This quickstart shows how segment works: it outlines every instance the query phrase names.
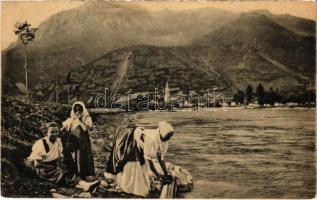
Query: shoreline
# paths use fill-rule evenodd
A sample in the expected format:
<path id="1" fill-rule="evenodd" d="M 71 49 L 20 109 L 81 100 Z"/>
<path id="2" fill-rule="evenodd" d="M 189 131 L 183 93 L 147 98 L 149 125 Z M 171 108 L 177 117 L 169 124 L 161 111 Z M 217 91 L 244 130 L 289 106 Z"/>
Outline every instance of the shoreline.
<path id="1" fill-rule="evenodd" d="M 226 112 L 230 110 L 273 110 L 271 111 L 278 110 L 314 110 L 317 108 L 315 107 L 303 107 L 299 106 L 293 107 L 286 106 L 272 107 L 244 107 L 240 106 L 238 107 L 226 107 L 206 108 L 202 108 L 196 109 L 190 108 L 186 108 L 171 110 L 150 110 L 130 111 L 115 109 L 101 110 L 93 108 L 94 109 L 87 109 L 92 113 L 98 115 L 107 114 L 111 114 L 128 113 L 132 115 L 135 114 L 147 112 L 155 113 L 158 112 L 207 112 L 224 111 Z"/>

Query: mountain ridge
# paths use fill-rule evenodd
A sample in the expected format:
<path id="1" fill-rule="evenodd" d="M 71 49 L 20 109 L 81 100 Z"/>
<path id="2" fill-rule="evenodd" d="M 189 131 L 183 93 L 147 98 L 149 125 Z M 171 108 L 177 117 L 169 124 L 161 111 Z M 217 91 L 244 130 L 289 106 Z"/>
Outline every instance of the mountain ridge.
<path id="1" fill-rule="evenodd" d="M 201 16 L 198 18 L 208 18 L 205 16 L 211 16 L 209 20 L 198 23 L 197 19 L 187 13 L 177 12 L 177 14 L 172 12 L 159 15 L 156 13 L 150 12 L 138 7 L 131 7 L 130 4 L 120 4 L 105 2 L 90 2 L 75 9 L 58 13 L 54 15 L 40 25 L 34 42 L 30 45 L 29 52 L 29 63 L 31 72 L 29 76 L 34 77 L 42 76 L 47 78 L 45 71 L 49 74 L 58 71 L 64 73 L 68 71 L 92 60 L 112 50 L 132 45 L 144 44 L 162 46 L 176 46 L 190 44 L 192 37 L 197 38 L 201 34 L 206 33 L 212 28 L 213 24 L 222 24 L 236 15 L 232 14 L 227 14 L 228 19 L 223 18 L 221 13 L 213 13 L 213 10 L 201 13 L 197 10 L 191 12 L 195 16 Z M 4 68 L 5 82 L 16 83 L 24 80 L 24 76 L 22 67 L 24 62 L 21 44 L 18 42 L 16 46 L 2 52 L 2 57 L 6 58 L 1 62 Z M 230 13 L 223 10 L 222 13 Z M 10 72 L 15 70 L 15 74 Z"/>
<path id="2" fill-rule="evenodd" d="M 36 50 L 46 51 L 51 58 L 40 55 L 41 59 L 36 61 L 38 68 L 30 73 L 35 77 L 40 77 L 41 72 L 51 75 L 50 79 L 40 80 L 32 86 L 37 96 L 46 100 L 50 100 L 54 89 L 55 79 L 60 76 L 61 91 L 64 95 L 69 84 L 73 95 L 79 92 L 90 98 L 99 93 L 103 93 L 105 86 L 120 93 L 149 91 L 155 88 L 163 88 L 168 80 L 170 86 L 178 92 L 187 93 L 194 89 L 199 94 L 208 89 L 214 87 L 220 88 L 229 95 L 239 89 L 245 88 L 248 83 L 254 86 L 261 82 L 266 85 L 288 90 L 297 85 L 305 84 L 314 77 L 315 55 L 314 45 L 315 37 L 298 34 L 276 22 L 265 14 L 253 12 L 243 14 L 238 17 L 227 12 L 223 13 L 220 9 L 211 14 L 208 8 L 201 13 L 184 10 L 181 15 L 164 10 L 158 17 L 136 7 L 128 11 L 139 13 L 141 19 L 144 15 L 152 17 L 150 21 L 143 19 L 136 24 L 140 26 L 146 23 L 154 23 L 142 34 L 136 35 L 138 28 L 129 33 L 133 34 L 130 38 L 118 39 L 124 45 L 115 47 L 111 44 L 112 50 L 104 51 L 99 48 L 106 43 L 102 42 L 99 46 L 89 44 L 97 44 L 102 33 L 91 33 L 85 29 L 83 34 L 76 33 L 75 38 L 69 37 L 67 31 L 63 31 L 73 45 L 68 45 L 58 42 L 48 49 L 43 46 Z M 117 19 L 98 22 L 106 27 L 117 27 L 120 31 L 128 29 L 135 22 L 131 21 L 127 23 L 122 21 L 129 14 L 115 18 Z M 225 14 L 229 15 L 220 23 L 206 21 L 202 29 L 188 31 L 186 27 L 201 26 L 196 21 L 210 15 L 218 16 L 217 20 Z M 122 64 L 125 57 L 132 48 L 133 50 L 127 62 L 129 66 L 122 74 L 116 73 Z M 94 3 L 90 9 L 84 6 L 74 10 L 74 19 L 82 8 L 87 13 L 94 11 Z M 3 81 L 12 88 L 18 79 L 11 80 L 6 77 Z M 111 33 L 113 37 L 106 39 L 110 41 L 123 36 L 107 30 L 107 34 Z M 170 40 L 174 37 L 179 39 L 175 42 L 183 45 L 178 45 L 161 42 Z M 17 58 L 13 51 L 5 56 L 4 60 Z M 143 44 L 142 40 L 146 41 L 146 34 L 150 34 L 153 42 Z M 111 15 L 125 8 L 118 7 L 104 15 Z M 186 13 L 187 19 L 196 17 L 197 19 L 183 23 L 182 18 Z M 96 11 L 95 16 L 84 23 L 91 23 L 99 19 Z M 66 79 L 73 76 L 75 83 L 67 83 Z M 76 47 L 76 41 L 83 41 L 82 48 Z M 92 43 L 85 43 L 86 39 L 97 40 Z M 21 77 L 24 78 L 24 71 L 20 69 Z M 173 25 L 175 20 L 175 25 L 172 30 L 166 30 Z M 61 26 L 66 30 L 69 25 L 65 24 Z M 73 68 L 66 65 L 71 61 Z M 54 56 L 55 50 L 59 50 L 58 54 Z M 73 75 L 83 73 L 82 77 Z M 67 57 L 64 61 L 60 55 Z M 20 65 L 16 65 L 15 69 L 19 69 Z M 59 71 L 67 66 L 67 70 Z M 40 61 L 45 58 L 47 63 Z M 113 77 L 119 77 L 116 82 Z M 181 40 L 186 37 L 186 42 Z M 65 50 L 67 54 L 62 55 Z M 11 69 L 6 73 L 14 71 Z M 103 13 L 103 9 L 98 10 Z M 82 21 L 78 17 L 77 21 Z"/>

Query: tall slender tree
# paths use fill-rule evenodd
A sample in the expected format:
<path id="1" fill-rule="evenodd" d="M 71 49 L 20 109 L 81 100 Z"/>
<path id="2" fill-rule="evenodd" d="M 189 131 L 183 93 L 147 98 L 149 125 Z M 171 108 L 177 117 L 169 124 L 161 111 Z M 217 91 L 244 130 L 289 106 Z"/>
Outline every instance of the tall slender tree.
<path id="1" fill-rule="evenodd" d="M 276 101 L 276 93 L 273 89 L 273 87 L 270 87 L 269 91 L 265 93 L 265 98 L 264 102 L 267 104 L 271 105 L 271 107 L 273 107 Z"/>
<path id="2" fill-rule="evenodd" d="M 258 103 L 262 108 L 264 104 L 265 92 L 264 88 L 261 83 L 256 87 L 256 94 Z"/>
<path id="3" fill-rule="evenodd" d="M 246 105 L 247 105 L 252 101 L 253 97 L 253 89 L 251 85 L 248 85 L 246 89 L 246 95 L 245 93 L 246 101 Z"/>
<path id="4" fill-rule="evenodd" d="M 14 31 L 15 35 L 17 35 L 24 47 L 24 59 L 25 77 L 25 84 L 26 92 L 25 90 L 26 96 L 26 101 L 28 101 L 29 97 L 29 92 L 28 73 L 28 51 L 27 47 L 30 42 L 34 40 L 35 36 L 35 32 L 37 31 L 37 28 L 31 28 L 31 24 L 30 24 L 26 21 L 21 23 L 16 23 Z"/>

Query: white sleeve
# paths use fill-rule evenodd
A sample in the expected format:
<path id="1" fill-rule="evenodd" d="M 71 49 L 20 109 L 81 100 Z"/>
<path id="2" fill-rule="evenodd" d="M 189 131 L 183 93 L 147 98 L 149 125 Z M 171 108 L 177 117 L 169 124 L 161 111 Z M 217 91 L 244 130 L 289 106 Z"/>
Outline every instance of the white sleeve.
<path id="1" fill-rule="evenodd" d="M 32 151 L 29 157 L 27 158 L 30 160 L 42 160 L 42 155 L 44 155 L 46 153 L 44 148 L 44 144 L 43 144 L 42 140 L 39 140 L 35 142 L 32 148 Z"/>
<path id="2" fill-rule="evenodd" d="M 90 116 L 87 116 L 84 121 L 84 124 L 88 127 L 86 128 L 91 128 L 92 126 L 92 120 Z"/>
<path id="3" fill-rule="evenodd" d="M 142 134 L 143 132 L 141 128 L 137 127 L 134 131 L 134 138 L 138 146 L 143 149 L 144 145 L 144 143 L 141 139 Z"/>
<path id="4" fill-rule="evenodd" d="M 71 124 L 73 120 L 72 118 L 69 118 L 63 122 L 62 121 L 63 128 L 64 126 L 66 130 L 69 131 L 70 129 Z"/>
<path id="5" fill-rule="evenodd" d="M 90 116 L 86 116 L 83 120 L 82 123 L 79 123 L 83 130 L 85 131 L 91 127 L 92 127 L 92 120 Z M 79 122 L 78 120 L 77 122 Z"/>

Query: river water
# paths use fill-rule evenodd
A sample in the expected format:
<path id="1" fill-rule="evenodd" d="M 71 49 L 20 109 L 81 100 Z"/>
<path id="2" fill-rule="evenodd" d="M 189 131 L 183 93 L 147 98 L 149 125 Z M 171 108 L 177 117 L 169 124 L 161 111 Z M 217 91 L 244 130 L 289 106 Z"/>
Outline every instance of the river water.
<path id="1" fill-rule="evenodd" d="M 192 111 L 164 112 L 146 112 L 137 114 L 136 121 L 138 125 L 148 128 L 156 127 L 159 121 L 165 120 L 171 123 L 175 129 L 175 134 L 171 140 L 166 160 L 183 167 L 190 171 L 194 179 L 194 188 L 192 192 L 184 194 L 183 198 L 313 198 L 315 194 L 315 109 L 230 109 L 226 112 L 220 109 L 216 111 Z"/>

